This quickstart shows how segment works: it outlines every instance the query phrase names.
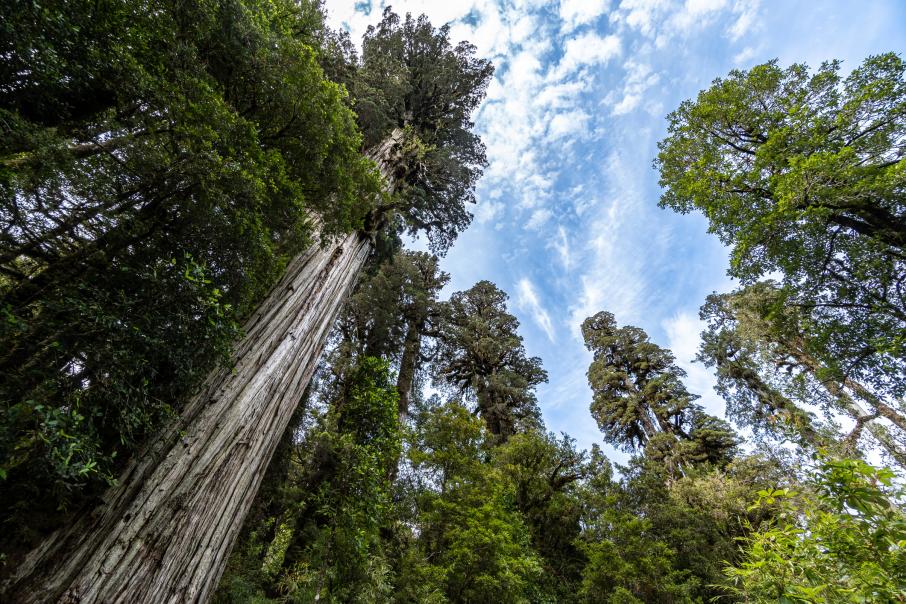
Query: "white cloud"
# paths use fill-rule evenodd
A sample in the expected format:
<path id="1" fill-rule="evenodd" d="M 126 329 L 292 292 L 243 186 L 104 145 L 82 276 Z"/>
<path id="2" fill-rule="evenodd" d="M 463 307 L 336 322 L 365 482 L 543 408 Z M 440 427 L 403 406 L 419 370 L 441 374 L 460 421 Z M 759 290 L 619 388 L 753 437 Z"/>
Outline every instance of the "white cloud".
<path id="1" fill-rule="evenodd" d="M 559 109 L 568 108 L 574 105 L 579 94 L 587 89 L 587 83 L 579 79 L 575 79 L 555 84 L 545 86 L 534 98 L 534 103 L 539 106 L 551 109 Z"/>
<path id="2" fill-rule="evenodd" d="M 629 27 L 637 30 L 646 37 L 652 37 L 655 32 L 655 22 L 660 14 L 670 7 L 669 0 L 623 0 L 620 4 L 618 10 L 611 16 L 616 23 L 624 23 Z"/>
<path id="3" fill-rule="evenodd" d="M 725 402 L 715 392 L 716 379 L 712 372 L 702 364 L 693 361 L 697 353 L 701 342 L 700 334 L 705 329 L 705 323 L 695 316 L 687 312 L 680 312 L 662 322 L 662 326 L 668 338 L 667 348 L 671 350 L 676 358 L 677 364 L 687 372 L 685 382 L 690 392 L 701 396 L 699 403 L 710 413 L 719 417 L 723 417 L 725 413 Z"/>
<path id="4" fill-rule="evenodd" d="M 637 31 L 643 36 L 653 41 L 657 49 L 666 49 L 670 40 L 673 36 L 685 36 L 703 29 L 711 24 L 727 7 L 729 0 L 686 0 L 682 3 L 665 0 L 623 0 L 610 18 L 614 23 Z M 741 30 L 747 28 L 752 18 L 742 15 L 737 20 Z M 739 0 L 732 10 L 739 13 L 746 10 L 739 4 L 745 0 Z"/>
<path id="5" fill-rule="evenodd" d="M 650 65 L 630 59 L 625 63 L 624 67 L 627 72 L 627 76 L 624 82 L 621 100 L 615 104 L 612 111 L 613 115 L 623 115 L 629 113 L 637 107 L 647 90 L 657 84 L 660 79 L 658 73 L 653 73 Z"/>
<path id="6" fill-rule="evenodd" d="M 583 132 L 587 129 L 587 125 L 591 117 L 587 112 L 580 110 L 575 110 L 556 114 L 551 120 L 548 126 L 548 141 L 554 140 L 568 136 L 574 136 Z"/>
<path id="7" fill-rule="evenodd" d="M 738 16 L 727 32 L 731 40 L 736 41 L 745 35 L 756 26 L 760 4 L 760 0 L 737 0 L 732 11 Z"/>
<path id="8" fill-rule="evenodd" d="M 693 26 L 700 27 L 706 25 L 715 14 L 725 8 L 727 0 L 686 0 L 681 10 L 674 14 L 671 20 L 671 26 L 679 30 L 684 31 L 691 29 Z"/>
<path id="9" fill-rule="evenodd" d="M 579 26 L 587 24 L 593 21 L 605 12 L 609 6 L 609 0 L 561 0 L 559 10 L 560 19 L 564 22 L 564 31 L 570 31 Z"/>
<path id="10" fill-rule="evenodd" d="M 567 273 L 571 271 L 573 264 L 573 260 L 568 236 L 566 230 L 563 226 L 559 226 L 556 239 L 552 240 L 547 247 L 552 247 L 557 253 L 564 269 Z"/>
<path id="11" fill-rule="evenodd" d="M 571 324 L 578 336 L 578 329 L 584 319 L 602 310 L 612 311 L 620 322 L 635 322 L 642 312 L 647 286 L 644 279 L 643 267 L 638 255 L 623 247 L 621 239 L 617 231 L 626 226 L 626 210 L 618 199 L 611 202 L 610 212 L 616 220 L 609 224 L 597 220 L 594 229 L 602 233 L 590 241 L 586 248 L 589 268 L 580 277 L 581 288 L 578 303 L 571 308 Z"/>
<path id="12" fill-rule="evenodd" d="M 575 303 L 570 308 L 570 323 L 576 337 L 580 340 L 579 327 L 584 319 L 601 310 L 609 310 L 621 324 L 639 324 L 650 308 L 650 290 L 657 284 L 651 283 L 651 274 L 646 268 L 659 251 L 659 243 L 650 237 L 657 230 L 650 226 L 648 212 L 650 201 L 639 186 L 647 174 L 647 161 L 639 161 L 638 154 L 647 157 L 650 133 L 634 131 L 632 139 L 615 144 L 622 150 L 609 153 L 602 170 L 606 178 L 605 201 L 590 206 L 583 215 L 583 221 L 589 228 L 579 237 L 587 242 L 576 262 L 583 270 L 579 277 L 579 291 Z"/>
<path id="13" fill-rule="evenodd" d="M 545 333 L 551 342 L 555 342 L 555 334 L 551 319 L 548 313 L 541 304 L 534 286 L 528 278 L 522 278 L 517 285 L 517 305 L 523 310 L 529 313 L 534 321 Z"/>
<path id="14" fill-rule="evenodd" d="M 485 200 L 481 200 L 477 205 L 474 212 L 474 219 L 479 224 L 483 224 L 497 219 L 501 214 L 504 208 L 503 204 L 492 199 Z"/>
<path id="15" fill-rule="evenodd" d="M 592 66 L 605 63 L 621 54 L 621 42 L 619 37 L 613 34 L 601 36 L 593 32 L 589 32 L 567 40 L 564 46 L 564 53 L 554 73 L 555 79 L 560 79 L 584 66 Z"/>
<path id="16" fill-rule="evenodd" d="M 543 226 L 552 216 L 552 211 L 546 208 L 539 208 L 541 209 L 534 210 L 528 222 L 526 223 L 525 228 L 532 230 L 536 230 Z"/>
<path id="17" fill-rule="evenodd" d="M 745 65 L 752 59 L 756 56 L 756 51 L 752 46 L 747 46 L 741 51 L 735 55 L 733 60 L 736 65 Z"/>
<path id="18" fill-rule="evenodd" d="M 637 94 L 626 93 L 620 101 L 613 107 L 613 115 L 622 115 L 631 112 L 638 104 L 641 100 L 641 96 Z"/>
<path id="19" fill-rule="evenodd" d="M 668 346 L 682 366 L 690 365 L 697 353 L 700 342 L 700 334 L 705 326 L 704 322 L 687 312 L 681 312 L 663 321 L 662 325 L 668 337 Z"/>

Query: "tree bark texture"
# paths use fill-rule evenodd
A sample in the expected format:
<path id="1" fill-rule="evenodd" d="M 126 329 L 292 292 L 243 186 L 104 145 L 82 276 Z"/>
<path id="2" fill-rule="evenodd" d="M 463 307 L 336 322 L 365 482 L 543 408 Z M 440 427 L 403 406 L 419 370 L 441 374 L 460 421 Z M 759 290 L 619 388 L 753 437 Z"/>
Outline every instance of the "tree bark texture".
<path id="1" fill-rule="evenodd" d="M 316 244 L 291 262 L 286 274 L 245 326 L 245 336 L 236 347 L 234 368 L 214 371 L 177 421 L 131 462 L 116 486 L 110 489 L 95 510 L 79 517 L 72 525 L 55 533 L 30 555 L 3 587 L 0 601 L 15 603 L 165 603 L 206 601 L 214 590 L 273 453 L 311 377 L 332 324 L 371 249 L 370 239 L 357 232 L 323 247 Z"/>

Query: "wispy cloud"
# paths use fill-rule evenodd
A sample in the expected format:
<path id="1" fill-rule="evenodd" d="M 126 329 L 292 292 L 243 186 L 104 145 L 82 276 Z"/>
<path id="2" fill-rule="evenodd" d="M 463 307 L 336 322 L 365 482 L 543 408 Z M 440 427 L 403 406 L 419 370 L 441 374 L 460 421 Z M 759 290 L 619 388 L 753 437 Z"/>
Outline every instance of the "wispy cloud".
<path id="1" fill-rule="evenodd" d="M 450 23 L 452 41 L 468 40 L 497 67 L 485 102 L 473 118 L 486 147 L 489 164 L 477 192 L 474 222 L 443 260 L 443 268 L 452 274 L 451 290 L 464 289 L 480 279 L 489 279 L 511 293 L 526 323 L 526 347 L 542 357 L 551 379 L 538 393 L 548 427 L 576 435 L 583 447 L 602 440 L 588 411 L 590 396 L 584 374 L 589 360 L 577 329 L 584 317 L 604 309 L 614 312 L 619 322 L 643 326 L 656 341 L 673 348 L 681 365 L 689 371 L 688 385 L 714 413 L 720 407 L 707 368 L 691 363 L 700 329 L 695 312 L 708 292 L 729 288 L 725 275 L 727 252 L 707 231 L 701 216 L 681 216 L 655 207 L 660 192 L 650 163 L 666 127 L 662 115 L 733 68 L 777 56 L 784 63 L 842 58 L 851 67 L 867 55 L 888 50 L 906 53 L 906 4 L 892 0 L 855 4 L 833 0 L 810 4 L 743 0 L 371 0 L 371 11 L 356 10 L 354 0 L 326 0 L 333 26 L 347 28 L 356 41 L 390 3 L 398 13 L 426 13 L 435 25 Z M 559 335 L 568 322 L 570 336 Z"/>
<path id="2" fill-rule="evenodd" d="M 596 205 L 597 211 L 583 237 L 586 241 L 581 262 L 580 291 L 577 302 L 571 306 L 570 323 L 575 335 L 579 339 L 579 326 L 584 319 L 601 310 L 608 310 L 614 313 L 620 322 L 634 322 L 645 312 L 649 273 L 645 269 L 645 262 L 651 251 L 651 241 L 639 238 L 638 222 L 642 215 L 644 200 L 637 184 L 639 167 L 626 161 L 624 154 L 613 152 L 608 156 L 603 169 L 607 184 L 607 197 Z"/>
<path id="3" fill-rule="evenodd" d="M 547 310 L 540 303 L 539 298 L 534 286 L 530 280 L 526 278 L 521 278 L 517 285 L 517 297 L 516 302 L 519 307 L 530 314 L 533 320 L 544 332 L 552 343 L 556 341 L 553 325 Z"/>
<path id="4" fill-rule="evenodd" d="M 557 253 L 563 267 L 566 272 L 570 272 L 573 266 L 573 259 L 568 236 L 566 230 L 563 226 L 559 226 L 557 232 L 557 237 L 552 240 L 549 244 Z"/>
<path id="5" fill-rule="evenodd" d="M 570 31 L 582 25 L 590 23 L 596 19 L 608 9 L 610 4 L 608 0 L 560 0 L 559 13 L 560 18 L 563 22 L 564 31 Z"/>
<path id="6" fill-rule="evenodd" d="M 624 64 L 624 68 L 627 74 L 623 84 L 622 97 L 614 106 L 612 110 L 613 115 L 624 115 L 635 109 L 642 100 L 648 90 L 659 82 L 660 78 L 659 74 L 653 72 L 650 65 L 631 59 Z"/>
<path id="7" fill-rule="evenodd" d="M 727 34 L 732 41 L 737 41 L 748 33 L 757 26 L 758 13 L 760 9 L 760 0 L 737 0 L 733 8 L 733 12 L 737 17 L 728 30 Z"/>
<path id="8" fill-rule="evenodd" d="M 529 220 L 526 224 L 526 228 L 532 230 L 537 230 L 546 224 L 552 215 L 552 210 L 545 208 L 541 208 L 534 211 L 533 212 Z"/>
<path id="9" fill-rule="evenodd" d="M 581 138 L 582 133 L 586 131 L 591 117 L 588 113 L 582 110 L 572 110 L 555 114 L 548 125 L 547 141 L 550 141 L 559 139 L 567 136 L 577 137 Z"/>

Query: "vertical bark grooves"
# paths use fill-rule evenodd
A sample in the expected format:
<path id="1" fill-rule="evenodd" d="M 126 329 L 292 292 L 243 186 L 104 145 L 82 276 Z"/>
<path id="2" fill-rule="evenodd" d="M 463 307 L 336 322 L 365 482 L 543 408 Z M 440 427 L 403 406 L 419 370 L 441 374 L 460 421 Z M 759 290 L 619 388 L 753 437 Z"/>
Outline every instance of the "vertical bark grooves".
<path id="1" fill-rule="evenodd" d="M 325 247 L 315 245 L 292 261 L 283 278 L 246 324 L 246 335 L 236 347 L 234 369 L 213 372 L 177 422 L 136 457 L 96 509 L 50 537 L 31 553 L 3 587 L 2 601 L 28 604 L 58 601 L 71 603 L 204 602 L 213 591 L 269 461 L 314 370 L 330 327 L 371 248 L 369 240 L 356 232 Z"/>

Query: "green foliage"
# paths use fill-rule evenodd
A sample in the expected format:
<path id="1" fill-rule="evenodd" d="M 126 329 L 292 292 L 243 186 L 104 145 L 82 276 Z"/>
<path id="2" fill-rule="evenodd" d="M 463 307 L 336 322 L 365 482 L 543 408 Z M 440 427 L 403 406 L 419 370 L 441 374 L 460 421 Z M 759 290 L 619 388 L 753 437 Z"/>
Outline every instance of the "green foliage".
<path id="1" fill-rule="evenodd" d="M 449 274 L 439 270 L 437 257 L 423 252 L 404 251 L 398 253 L 380 265 L 360 283 L 356 291 L 347 302 L 337 328 L 358 353 L 398 360 L 403 356 L 406 339 L 412 329 L 423 336 L 431 322 L 435 322 L 439 313 L 438 293 L 449 279 Z"/>
<path id="2" fill-rule="evenodd" d="M 552 434 L 546 434 L 540 431 L 530 431 L 513 437 L 493 450 L 493 463 L 497 467 L 508 490 L 513 493 L 516 507 L 530 531 L 532 546 L 541 558 L 544 572 L 539 583 L 541 591 L 559 602 L 571 601 L 574 597 L 585 561 L 585 557 L 575 543 L 582 529 L 581 522 L 582 503 L 580 486 L 591 472 L 585 452 L 577 451 L 572 439 L 565 435 L 559 440 Z"/>
<path id="3" fill-rule="evenodd" d="M 807 314 L 789 300 L 788 293 L 771 281 L 762 281 L 729 294 L 710 295 L 701 311 L 702 318 L 708 322 L 698 359 L 717 369 L 718 389 L 728 403 L 728 416 L 740 424 L 753 427 L 757 436 L 788 438 L 805 447 L 834 447 L 842 454 L 852 455 L 861 449 L 878 445 L 899 465 L 906 465 L 906 454 L 901 443 L 906 429 L 906 417 L 889 398 L 894 393 L 872 381 L 864 384 L 852 376 L 840 375 L 835 366 L 826 366 L 814 352 L 815 335 Z M 835 423 L 835 417 L 849 417 L 855 424 L 849 434 L 841 434 Z M 883 417 L 889 424 L 878 422 Z"/>
<path id="4" fill-rule="evenodd" d="M 226 359 L 240 322 L 271 287 L 289 258 L 311 242 L 310 216 L 318 214 L 324 235 L 361 227 L 381 182 L 360 151 L 362 139 L 344 89 L 324 78 L 313 43 L 322 18 L 314 3 L 199 0 L 190 2 L 120 3 L 12 2 L 1 8 L 4 62 L 0 75 L 0 116 L 5 128 L 0 145 L 0 297 L 0 455 L 5 483 L 1 505 L 5 539 L 19 537 L 56 514 L 55 509 L 110 481 L 118 463 L 175 413 L 208 371 Z"/>
<path id="5" fill-rule="evenodd" d="M 452 387 L 458 395 L 474 399 L 478 410 L 492 433 L 504 440 L 518 431 L 537 427 L 540 416 L 534 391 L 536 385 L 548 380 L 539 358 L 526 356 L 521 336 L 517 334 L 518 320 L 506 310 L 507 294 L 488 281 L 481 281 L 468 290 L 452 294 L 444 312 L 439 340 L 440 348 L 435 371 L 439 382 Z"/>
<path id="6" fill-rule="evenodd" d="M 309 602 L 315 600 L 334 602 L 371 602 L 389 597 L 390 581 L 388 564 L 383 553 L 381 531 L 393 515 L 393 502 L 388 475 L 400 454 L 401 433 L 397 417 L 397 395 L 385 362 L 364 356 L 346 376 L 347 385 L 325 414 L 312 425 L 303 441 L 294 445 L 294 458 L 282 480 L 279 509 L 276 514 L 262 518 L 241 543 L 230 562 L 230 570 L 222 582 L 218 597 L 222 601 L 243 601 L 252 593 L 286 602 Z"/>
<path id="7" fill-rule="evenodd" d="M 414 18 L 408 13 L 404 20 L 387 8 L 380 23 L 369 27 L 364 37 L 360 70 L 351 86 L 367 148 L 380 144 L 393 130 L 400 129 L 407 133 L 402 155 L 409 158 L 408 165 L 393 177 L 403 186 L 395 208 L 400 229 L 425 231 L 434 251 L 443 252 L 472 218 L 465 207 L 474 201 L 474 187 L 486 163 L 484 145 L 472 131 L 471 115 L 484 97 L 494 69 L 489 62 L 475 57 L 475 47 L 467 42 L 451 45 L 448 25 L 435 29 L 424 15 Z"/>
<path id="8" fill-rule="evenodd" d="M 901 398 L 906 390 L 906 367 L 903 363 L 906 326 L 902 288 L 904 273 L 903 247 L 906 242 L 906 206 L 902 142 L 906 129 L 906 63 L 893 53 L 870 57 L 844 79 L 839 76 L 840 62 L 825 63 L 811 75 L 801 63 L 782 70 L 775 61 L 718 79 L 694 101 L 686 101 L 669 116 L 669 136 L 661 142 L 656 164 L 665 190 L 660 205 L 684 212 L 700 209 L 710 221 L 710 230 L 732 249 L 731 274 L 748 284 L 780 272 L 783 304 L 800 312 L 809 334 L 808 349 L 838 382 L 846 376 Z"/>
<path id="9" fill-rule="evenodd" d="M 511 505 L 512 497 L 499 473 L 483 460 L 493 440 L 481 422 L 457 402 L 427 409 L 419 421 L 417 446 L 409 451 L 414 469 L 424 474 L 430 482 L 418 493 L 418 545 L 425 568 L 418 577 L 434 577 L 437 591 L 444 594 L 445 602 L 530 602 L 541 573 L 541 562 L 531 548 L 530 534 L 519 514 Z M 404 590 L 409 579 L 403 578 Z"/>
<path id="10" fill-rule="evenodd" d="M 659 432 L 678 435 L 687 421 L 686 415 L 696 397 L 687 392 L 681 380 L 685 373 L 677 366 L 671 353 L 650 342 L 646 333 L 639 328 L 631 327 L 618 328 L 612 313 L 601 312 L 583 322 L 582 328 L 587 348 L 594 353 L 594 359 L 588 370 L 589 381 L 595 394 L 592 412 L 610 442 L 631 451 L 642 448 Z"/>
<path id="11" fill-rule="evenodd" d="M 515 602 L 687 603 L 711 601 L 893 602 L 906 600 L 906 521 L 893 474 L 857 460 L 822 458 L 810 480 L 798 481 L 794 466 L 741 452 L 731 425 L 702 411 L 673 355 L 604 311 L 584 321 L 593 415 L 610 443 L 636 454 L 618 478 L 598 447 L 586 452 L 544 430 L 534 389 L 548 378 L 538 358 L 528 358 L 504 292 L 486 280 L 439 303 L 447 279 L 435 255 L 398 251 L 401 232 L 426 231 L 432 250 L 444 252 L 471 218 L 467 210 L 486 159 L 471 120 L 494 70 L 468 43 L 451 44 L 449 27 L 387 11 L 366 33 L 360 57 L 346 34 L 329 31 L 316 0 L 207 0 L 73 4 L 9 2 L 0 11 L 0 467 L 3 549 L 14 550 L 60 522 L 61 513 L 113 481 L 119 464 L 178 411 L 210 369 L 227 362 L 241 324 L 296 253 L 320 237 L 361 230 L 371 233 L 378 254 L 338 320 L 317 379 L 279 447 L 214 600 L 220 602 Z M 855 451 L 863 429 L 895 459 L 906 459 L 902 449 L 904 374 L 903 249 L 906 237 L 902 141 L 906 131 L 906 63 L 889 54 L 870 58 L 843 80 L 832 62 L 811 74 L 801 64 L 782 71 L 775 62 L 731 74 L 673 112 L 657 161 L 667 208 L 704 211 L 713 231 L 732 249 L 731 274 L 744 282 L 739 292 L 710 296 L 701 314 L 709 323 L 699 359 L 714 367 L 732 420 L 807 447 Z M 422 400 L 428 373 L 451 400 Z M 844 439 L 834 423 L 841 412 L 857 423 Z"/>
<path id="12" fill-rule="evenodd" d="M 720 470 L 705 466 L 690 468 L 681 478 L 673 478 L 662 464 L 647 457 L 635 459 L 620 482 L 612 479 L 608 463 L 599 461 L 580 491 L 583 531 L 577 542 L 589 561 L 582 570 L 581 601 L 594 602 L 628 601 L 657 602 L 703 602 L 731 596 L 722 573 L 727 561 L 739 559 L 737 538 L 748 535 L 752 525 L 758 525 L 773 512 L 773 508 L 749 509 L 758 492 L 783 480 L 783 470 L 767 460 L 756 457 L 740 457 Z M 602 457 L 599 452 L 592 451 L 592 460 Z"/>
<path id="13" fill-rule="evenodd" d="M 760 491 L 757 506 L 780 505 L 781 511 L 771 523 L 744 539 L 745 557 L 739 564 L 727 567 L 726 574 L 733 581 L 734 591 L 747 601 L 819 603 L 844 602 L 897 602 L 906 599 L 906 519 L 903 512 L 903 492 L 893 485 L 893 473 L 886 469 L 877 469 L 860 460 L 821 458 L 808 491 L 798 494 L 784 488 L 771 488 Z"/>
<path id="14" fill-rule="evenodd" d="M 674 568 L 675 552 L 652 529 L 651 521 L 642 517 L 633 506 L 629 490 L 613 479 L 611 465 L 596 447 L 591 453 L 591 474 L 580 495 L 583 531 L 576 543 L 588 561 L 582 569 L 581 581 L 578 585 L 578 601 L 591 603 L 688 602 L 690 589 L 686 582 L 688 575 Z"/>
<path id="15" fill-rule="evenodd" d="M 379 531 L 392 508 L 388 471 L 399 455 L 401 437 L 396 413 L 397 396 L 385 363 L 366 356 L 349 376 L 350 386 L 344 399 L 336 401 L 321 425 L 316 425 L 303 446 L 309 454 L 302 453 L 299 465 L 301 476 L 290 476 L 288 496 L 295 501 L 285 522 L 294 526 L 293 538 L 284 546 L 279 532 L 274 536 L 273 556 L 263 559 L 271 576 L 277 577 L 278 589 L 290 602 L 308 602 L 315 598 L 329 602 L 372 601 L 375 594 L 387 594 L 386 565 L 381 556 Z M 282 570 L 278 562 L 281 548 L 284 552 Z"/>
<path id="16" fill-rule="evenodd" d="M 727 423 L 706 414 L 694 402 L 698 397 L 689 393 L 682 381 L 686 373 L 676 365 L 672 353 L 651 342 L 644 330 L 630 326 L 618 328 L 612 313 L 603 311 L 585 320 L 581 326 L 586 346 L 595 355 L 587 373 L 594 396 L 590 411 L 609 442 L 628 451 L 644 449 L 645 453 L 673 470 L 680 468 L 685 464 L 706 462 L 723 465 L 731 459 L 737 443 L 732 429 Z"/>

